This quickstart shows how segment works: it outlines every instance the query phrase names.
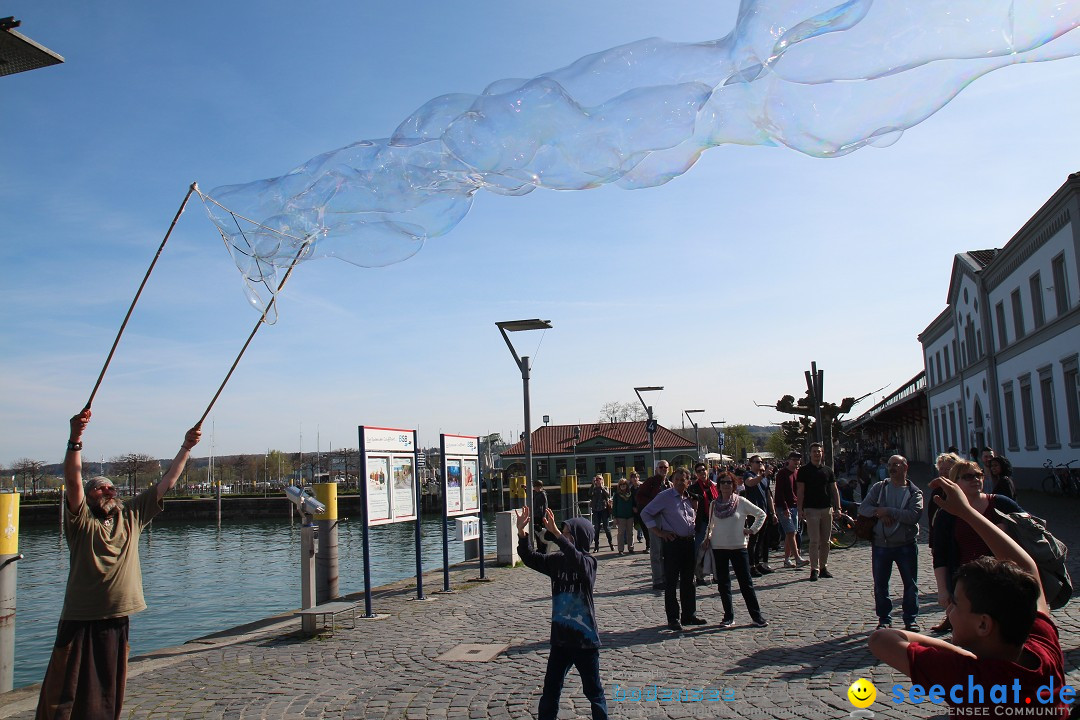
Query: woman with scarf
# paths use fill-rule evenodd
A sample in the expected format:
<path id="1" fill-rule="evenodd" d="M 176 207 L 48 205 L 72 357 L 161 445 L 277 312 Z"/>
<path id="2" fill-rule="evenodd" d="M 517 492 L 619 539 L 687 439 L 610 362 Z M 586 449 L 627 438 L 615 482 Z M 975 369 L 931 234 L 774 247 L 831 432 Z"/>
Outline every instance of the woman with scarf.
<path id="1" fill-rule="evenodd" d="M 703 547 L 712 550 L 720 595 L 725 613 L 719 627 L 729 627 L 734 623 L 729 562 L 733 568 L 753 625 L 757 627 L 765 627 L 769 624 L 762 615 L 750 572 L 747 537 L 763 528 L 767 512 L 734 492 L 734 476 L 730 473 L 719 473 L 716 480 L 720 497 L 712 502 Z M 745 526 L 747 517 L 754 518 L 752 527 Z"/>

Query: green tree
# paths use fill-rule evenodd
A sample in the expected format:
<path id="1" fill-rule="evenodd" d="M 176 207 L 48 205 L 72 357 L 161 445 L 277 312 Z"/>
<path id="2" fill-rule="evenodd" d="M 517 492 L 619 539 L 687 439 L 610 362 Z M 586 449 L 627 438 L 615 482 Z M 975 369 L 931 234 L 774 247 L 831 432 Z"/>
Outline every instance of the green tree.
<path id="1" fill-rule="evenodd" d="M 786 441 L 783 430 L 777 430 L 768 437 L 764 447 L 766 451 L 772 453 L 775 458 L 781 459 L 786 458 L 790 451 L 790 447 Z"/>
<path id="2" fill-rule="evenodd" d="M 740 460 L 757 450 L 753 434 L 745 424 L 724 425 L 724 438 L 725 442 L 724 453 L 736 460 Z"/>

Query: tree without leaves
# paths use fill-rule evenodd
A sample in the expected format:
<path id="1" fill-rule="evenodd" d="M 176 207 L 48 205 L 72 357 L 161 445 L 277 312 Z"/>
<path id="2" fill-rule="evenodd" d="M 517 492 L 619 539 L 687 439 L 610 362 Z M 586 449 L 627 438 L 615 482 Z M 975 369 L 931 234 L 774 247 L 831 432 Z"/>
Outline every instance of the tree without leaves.
<path id="1" fill-rule="evenodd" d="M 33 460 L 29 458 L 22 458 L 15 461 L 12 467 L 12 471 L 17 477 L 21 475 L 25 487 L 26 480 L 30 481 L 33 495 L 36 495 L 38 483 L 46 477 L 43 471 L 45 464 L 43 461 Z"/>
<path id="2" fill-rule="evenodd" d="M 647 419 L 646 413 L 639 403 L 611 401 L 601 406 L 598 422 L 605 423 L 639 421 Z"/>
<path id="3" fill-rule="evenodd" d="M 125 478 L 134 495 L 139 492 L 139 481 L 145 481 L 144 486 L 157 482 L 160 478 L 161 471 L 159 462 L 150 456 L 142 453 L 130 453 L 125 455 L 113 457 L 110 461 L 112 468 L 113 474 Z"/>

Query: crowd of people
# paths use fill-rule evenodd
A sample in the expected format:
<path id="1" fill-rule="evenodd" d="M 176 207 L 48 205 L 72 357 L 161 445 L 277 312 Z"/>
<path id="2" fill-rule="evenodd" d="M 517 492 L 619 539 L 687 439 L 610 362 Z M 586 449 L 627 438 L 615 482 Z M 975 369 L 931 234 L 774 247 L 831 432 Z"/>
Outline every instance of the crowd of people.
<path id="1" fill-rule="evenodd" d="M 545 522 L 549 535 L 561 534 L 554 557 L 530 550 L 523 531 L 520 550 L 527 565 L 552 576 L 553 594 L 570 577 L 588 602 L 553 601 L 552 652 L 539 717 L 554 719 L 565 674 L 576 657 L 595 720 L 607 717 L 602 695 L 595 692 L 600 681 L 591 638 L 579 648 L 588 655 L 569 655 L 554 650 L 562 623 L 579 624 L 583 607 L 587 609 L 588 627 L 597 626 L 590 595 L 596 580 L 596 560 L 588 554 L 589 545 L 598 552 L 600 532 L 607 532 L 609 549 L 614 549 L 607 526 L 609 514 L 614 513 L 620 556 L 644 541 L 649 555 L 652 587 L 662 591 L 668 629 L 677 633 L 709 622 L 697 612 L 697 588 L 714 578 L 724 611 L 717 625 L 726 629 L 736 624 L 730 576 L 734 572 L 752 628 L 769 626 L 754 586 L 754 578 L 774 572 L 769 552 L 783 552 L 783 567 L 795 570 L 809 566 L 808 582 L 834 578 L 828 565 L 833 516 L 848 508 L 857 514 L 871 543 L 871 585 L 877 625 L 867 642 L 872 654 L 925 687 L 962 685 L 968 676 L 979 678 L 987 688 L 996 683 L 1019 684 L 1021 697 L 1035 697 L 1043 686 L 1064 688 L 1064 658 L 1034 560 L 995 523 L 995 512 L 1019 513 L 1009 461 L 987 448 L 967 459 L 952 451 L 937 457 L 938 477 L 929 484 L 930 496 L 908 479 L 909 463 L 902 454 L 854 459 L 845 468 L 849 480 L 838 482 L 835 469 L 824 463 L 823 446 L 813 443 L 804 464 L 801 453 L 793 451 L 779 467 L 753 454 L 745 466 L 710 466 L 700 461 L 690 469 L 659 460 L 654 474 L 643 482 L 636 472 L 618 480 L 613 494 L 605 489 L 603 476 L 596 476 L 591 493 L 592 525 L 573 519 L 558 530 L 549 510 Z M 920 527 L 925 513 L 929 518 L 929 538 L 939 602 L 947 616 L 930 630 L 937 636 L 952 632 L 952 642 L 921 633 L 919 622 L 918 562 Z M 893 600 L 889 586 L 894 565 L 903 585 L 900 606 L 904 630 L 893 629 Z M 1068 699 L 1064 695 L 1044 699 L 1045 717 L 1068 717 Z M 955 707 L 988 707 L 1002 702 L 970 695 L 945 697 Z M 801 546 L 800 525 L 805 525 L 806 549 Z M 573 619 L 562 618 L 569 608 Z"/>
<path id="2" fill-rule="evenodd" d="M 714 578 L 723 606 L 722 629 L 736 624 L 730 576 L 734 572 L 752 628 L 768 627 L 753 579 L 774 572 L 768 556 L 783 549 L 785 568 L 809 568 L 808 582 L 832 579 L 828 564 L 832 517 L 848 503 L 870 527 L 874 608 L 878 623 L 867 644 L 873 655 L 926 688 L 968 687 L 974 677 L 984 687 L 1015 687 L 1013 706 L 1035 697 L 1046 711 L 1040 716 L 1066 718 L 1072 698 L 1065 693 L 1064 656 L 1035 561 L 994 522 L 998 513 L 1019 513 L 1008 462 L 988 448 L 968 460 L 953 451 L 939 456 L 929 499 L 908 477 L 908 460 L 898 453 L 874 465 L 876 478 L 862 483 L 871 466 L 861 459 L 855 469 L 861 495 L 858 503 L 841 492 L 834 469 L 825 464 L 822 445 L 811 444 L 806 464 L 796 451 L 778 468 L 754 454 L 745 467 L 709 466 L 699 461 L 690 469 L 661 460 L 645 482 L 635 473 L 618 480 L 613 493 L 597 475 L 590 490 L 591 521 L 574 517 L 558 526 L 540 483 L 534 483 L 534 518 L 525 507 L 518 515 L 519 553 L 527 566 L 552 578 L 551 646 L 538 713 L 540 720 L 556 720 L 564 680 L 571 666 L 578 669 L 594 720 L 608 718 L 600 665 L 600 630 L 592 595 L 598 579 L 597 553 L 601 532 L 615 551 L 608 518 L 614 517 L 619 553 L 633 553 L 642 541 L 650 555 L 650 581 L 662 592 L 668 628 L 675 633 L 708 623 L 697 611 L 696 588 Z M 118 718 L 121 714 L 127 670 L 129 616 L 145 608 L 138 551 L 138 534 L 163 507 L 164 494 L 175 484 L 201 436 L 198 426 L 188 431 L 173 462 L 160 481 L 125 505 L 107 477 L 82 478 L 82 438 L 91 418 L 89 408 L 72 418 L 65 462 L 64 531 L 71 557 L 66 593 L 52 655 L 39 695 L 37 718 Z M 939 602 L 947 616 L 932 631 L 952 634 L 952 642 L 920 633 L 917 560 L 923 510 L 928 510 L 931 550 Z M 943 699 L 957 708 L 1011 705 L 988 692 L 948 694 Z M 894 564 L 903 584 L 901 611 L 904 629 L 892 628 L 893 605 L 889 586 Z M 805 521 L 808 541 L 804 558 L 798 529 Z"/>

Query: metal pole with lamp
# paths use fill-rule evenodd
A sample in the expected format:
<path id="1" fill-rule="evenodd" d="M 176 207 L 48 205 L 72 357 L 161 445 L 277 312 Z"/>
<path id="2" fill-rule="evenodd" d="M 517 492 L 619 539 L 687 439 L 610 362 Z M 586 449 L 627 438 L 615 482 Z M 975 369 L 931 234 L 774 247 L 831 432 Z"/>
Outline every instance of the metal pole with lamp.
<path id="1" fill-rule="evenodd" d="M 692 419 L 691 414 L 705 413 L 704 409 L 695 409 L 693 410 L 684 410 L 684 413 L 693 426 L 695 437 L 695 444 L 696 460 L 703 460 L 699 438 L 699 425 Z"/>
<path id="2" fill-rule="evenodd" d="M 525 476 L 526 494 L 526 504 L 530 511 L 530 517 L 534 522 L 534 495 L 531 480 L 533 469 L 532 445 L 531 438 L 531 413 L 529 389 L 530 365 L 528 356 L 520 357 L 512 344 L 507 333 L 531 330 L 544 330 L 553 328 L 549 320 L 532 319 L 526 320 L 495 322 L 521 373 L 523 385 L 524 417 L 524 438 L 526 458 L 526 472 Z M 530 548 L 535 548 L 535 543 L 533 533 L 529 532 L 528 539 Z"/>
<path id="3" fill-rule="evenodd" d="M 646 386 L 644 387 L 635 387 L 634 390 L 638 397 L 647 414 L 647 420 L 646 429 L 649 439 L 651 462 L 651 466 L 650 471 L 655 471 L 656 463 L 656 456 L 654 438 L 658 425 L 653 415 L 653 407 L 646 404 L 641 395 L 641 392 L 657 391 L 661 391 L 665 388 L 662 386 Z"/>
<path id="4" fill-rule="evenodd" d="M 723 464 L 724 440 L 723 432 L 726 421 L 720 420 L 722 421 L 710 421 L 710 423 L 717 435 L 718 449 L 721 456 L 721 465 Z"/>

